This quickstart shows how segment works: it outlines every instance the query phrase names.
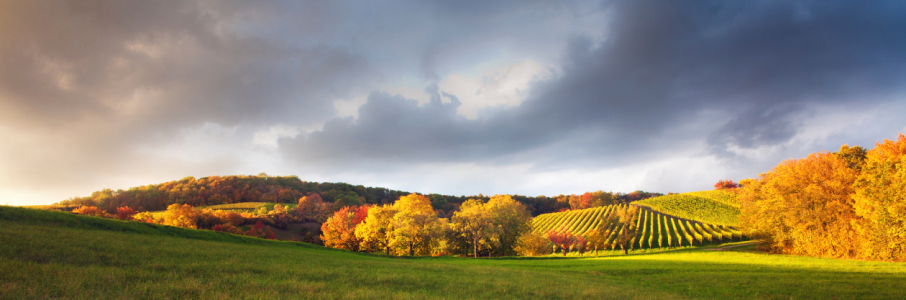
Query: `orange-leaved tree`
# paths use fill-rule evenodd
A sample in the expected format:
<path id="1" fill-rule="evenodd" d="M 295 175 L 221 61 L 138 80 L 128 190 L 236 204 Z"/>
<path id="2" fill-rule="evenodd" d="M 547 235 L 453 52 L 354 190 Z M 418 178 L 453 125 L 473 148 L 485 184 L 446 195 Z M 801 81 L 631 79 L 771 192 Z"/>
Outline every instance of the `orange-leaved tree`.
<path id="1" fill-rule="evenodd" d="M 875 148 L 866 153 L 864 163 L 861 167 L 861 174 L 855 184 L 854 206 L 856 214 L 862 218 L 857 224 L 857 230 L 863 238 L 862 256 L 867 258 L 887 260 L 906 260 L 906 137 L 901 133 L 896 142 L 885 139 L 883 143 L 878 143 Z M 858 165 L 858 150 L 855 160 Z"/>
<path id="2" fill-rule="evenodd" d="M 360 251 L 361 240 L 355 234 L 356 227 L 367 217 L 369 208 L 366 206 L 345 206 L 336 212 L 321 225 L 322 234 L 321 238 L 325 246 L 352 251 Z"/>
<path id="3" fill-rule="evenodd" d="M 768 242 L 770 249 L 776 252 L 829 257 L 854 257 L 857 253 L 858 237 L 851 225 L 857 221 L 853 205 L 853 184 L 858 175 L 858 170 L 849 167 L 847 162 L 836 155 L 826 152 L 814 153 L 803 159 L 795 159 L 784 161 L 771 171 L 760 175 L 758 179 L 745 181 L 738 198 L 741 204 L 740 220 L 743 226 Z"/>
<path id="4" fill-rule="evenodd" d="M 108 214 L 104 211 L 94 206 L 82 206 L 72 211 L 77 214 L 87 215 L 101 217 L 108 217 Z"/>

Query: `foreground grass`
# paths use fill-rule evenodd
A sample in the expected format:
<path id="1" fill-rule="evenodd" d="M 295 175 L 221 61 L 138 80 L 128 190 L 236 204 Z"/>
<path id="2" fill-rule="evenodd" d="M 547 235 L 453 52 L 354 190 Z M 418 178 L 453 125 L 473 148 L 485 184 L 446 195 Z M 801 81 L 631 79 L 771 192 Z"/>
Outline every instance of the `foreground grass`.
<path id="1" fill-rule="evenodd" d="M 698 249 L 692 249 L 590 258 L 512 258 L 490 259 L 438 258 L 392 258 L 358 254 L 299 243 L 268 241 L 206 231 L 200 231 L 0 206 L 0 299 L 33 298 L 268 298 L 491 298 L 683 299 L 688 298 L 866 298 L 893 299 L 906 297 L 901 285 L 906 277 L 906 264 L 822 259 L 731 251 L 710 252 Z"/>

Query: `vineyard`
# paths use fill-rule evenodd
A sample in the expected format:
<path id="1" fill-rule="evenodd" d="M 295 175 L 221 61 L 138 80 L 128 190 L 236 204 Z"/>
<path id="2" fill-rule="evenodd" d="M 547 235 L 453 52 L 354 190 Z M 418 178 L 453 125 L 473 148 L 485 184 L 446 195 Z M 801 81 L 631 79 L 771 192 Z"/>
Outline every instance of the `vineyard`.
<path id="1" fill-rule="evenodd" d="M 668 248 L 719 243 L 740 240 L 744 239 L 743 233 L 737 228 L 730 226 L 704 223 L 662 214 L 645 207 L 640 208 L 638 221 L 641 229 L 639 235 L 633 243 L 633 249 Z M 553 230 L 560 230 L 565 229 L 574 235 L 580 236 L 587 236 L 601 224 L 618 206 L 612 205 L 610 206 L 539 215 L 532 222 L 535 231 L 543 233 Z M 605 228 L 611 232 L 620 232 L 621 228 Z M 615 233 L 608 239 L 608 243 L 616 238 Z"/>
<path id="2" fill-rule="evenodd" d="M 244 212 L 254 212 L 262 208 L 267 209 L 265 210 L 270 211 L 274 209 L 275 203 L 263 202 L 243 202 L 241 203 L 236 203 L 216 205 L 206 207 L 202 207 L 205 209 L 226 211 L 239 213 Z M 280 204 L 287 209 L 295 208 L 296 204 Z"/>
<path id="3" fill-rule="evenodd" d="M 651 198 L 632 203 L 632 205 L 648 209 L 679 218 L 690 220 L 703 223 L 727 226 L 737 226 L 739 223 L 738 216 L 740 211 L 739 204 L 736 200 L 736 194 L 732 192 L 718 191 L 706 191 L 669 195 Z"/>
<path id="4" fill-rule="evenodd" d="M 741 206 L 737 199 L 737 194 L 735 191 L 725 190 L 709 190 L 707 191 L 703 191 L 684 193 L 684 195 L 688 195 L 708 199 L 717 202 L 725 204 L 738 208 Z"/>

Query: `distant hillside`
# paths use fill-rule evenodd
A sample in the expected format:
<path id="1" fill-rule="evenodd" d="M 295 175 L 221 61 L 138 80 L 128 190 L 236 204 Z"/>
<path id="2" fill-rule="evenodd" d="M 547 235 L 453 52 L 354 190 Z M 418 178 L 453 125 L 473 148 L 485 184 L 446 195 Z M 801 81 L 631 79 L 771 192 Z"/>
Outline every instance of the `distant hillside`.
<path id="1" fill-rule="evenodd" d="M 676 217 L 706 223 L 718 225 L 735 226 L 739 225 L 739 203 L 736 198 L 736 193 L 731 191 L 719 190 L 714 190 L 710 191 L 704 191 L 669 195 L 651 198 L 631 203 L 633 205 L 650 209 L 664 214 Z"/>
<path id="2" fill-rule="evenodd" d="M 297 203 L 298 199 L 310 193 L 318 193 L 325 202 L 335 203 L 340 202 L 344 205 L 379 204 L 391 203 L 409 192 L 379 187 L 368 187 L 343 183 L 314 182 L 302 181 L 296 176 L 268 176 L 263 174 L 252 176 L 239 175 L 231 176 L 215 176 L 199 178 L 189 177 L 178 180 L 120 190 L 105 189 L 97 191 L 86 197 L 76 197 L 56 203 L 52 206 L 36 206 L 35 208 L 70 210 L 82 205 L 95 206 L 112 214 L 118 206 L 128 206 L 139 211 L 163 211 L 170 204 L 187 204 L 197 207 L 249 202 L 286 203 L 290 204 Z M 558 197 L 510 195 L 517 201 L 525 205 L 532 215 L 558 211 L 569 208 L 569 204 L 563 194 Z M 429 194 L 434 209 L 444 211 L 447 217 L 468 199 L 480 199 L 487 201 L 490 197 L 485 195 L 469 196 L 457 196 Z"/>
<path id="3" fill-rule="evenodd" d="M 140 211 L 164 210 L 170 204 L 188 204 L 196 207 L 245 202 L 296 203 L 299 198 L 310 193 L 317 193 L 327 202 L 342 202 L 349 205 L 389 203 L 409 192 L 341 183 L 322 183 L 302 181 L 297 176 L 243 176 L 215 176 L 199 178 L 187 177 L 180 180 L 131 188 L 127 190 L 116 190 L 106 189 L 94 192 L 89 197 L 77 197 L 59 202 L 58 205 L 84 205 L 95 206 L 112 213 L 117 207 L 128 206 Z"/>

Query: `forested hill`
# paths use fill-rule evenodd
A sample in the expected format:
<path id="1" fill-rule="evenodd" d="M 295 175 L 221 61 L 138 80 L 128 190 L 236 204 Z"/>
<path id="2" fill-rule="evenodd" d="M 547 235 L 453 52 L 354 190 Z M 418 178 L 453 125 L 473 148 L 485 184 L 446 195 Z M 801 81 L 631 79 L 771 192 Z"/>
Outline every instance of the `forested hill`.
<path id="1" fill-rule="evenodd" d="M 213 176 L 200 178 L 188 177 L 179 180 L 130 188 L 126 190 L 118 190 L 106 189 L 97 191 L 86 197 L 75 197 L 55 204 L 72 207 L 83 206 L 95 206 L 112 214 L 120 206 L 128 206 L 138 211 L 157 211 L 166 209 L 169 204 L 188 204 L 196 207 L 223 204 L 247 202 L 295 203 L 301 198 L 312 193 L 319 194 L 323 201 L 340 204 L 333 206 L 392 203 L 409 192 L 379 187 L 368 187 L 344 183 L 314 182 L 302 181 L 296 176 L 271 176 L 262 174 L 256 175 Z M 579 195 L 535 196 L 511 195 L 513 199 L 525 205 L 533 216 L 570 209 L 579 209 L 635 201 L 663 194 L 638 191 L 627 194 L 597 191 Z M 489 196 L 479 194 L 474 196 L 457 196 L 429 194 L 434 209 L 443 211 L 448 215 L 457 210 L 460 204 L 469 199 L 480 199 L 487 201 Z"/>
<path id="2" fill-rule="evenodd" d="M 110 212 L 121 206 L 129 206 L 139 211 L 149 211 L 164 210 L 170 204 L 187 204 L 198 207 L 211 205 L 246 202 L 296 203 L 298 199 L 310 193 L 318 193 L 326 202 L 343 202 L 350 205 L 390 203 L 409 192 L 341 183 L 323 183 L 302 181 L 296 176 L 268 176 L 264 174 L 252 176 L 237 175 L 233 176 L 214 176 L 199 178 L 187 177 L 180 180 L 135 187 L 125 190 L 116 190 L 106 189 L 94 192 L 89 197 L 76 197 L 56 203 L 62 205 L 83 205 L 94 206 Z"/>

